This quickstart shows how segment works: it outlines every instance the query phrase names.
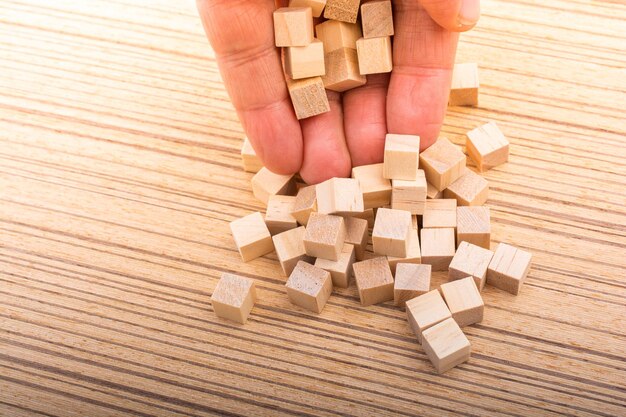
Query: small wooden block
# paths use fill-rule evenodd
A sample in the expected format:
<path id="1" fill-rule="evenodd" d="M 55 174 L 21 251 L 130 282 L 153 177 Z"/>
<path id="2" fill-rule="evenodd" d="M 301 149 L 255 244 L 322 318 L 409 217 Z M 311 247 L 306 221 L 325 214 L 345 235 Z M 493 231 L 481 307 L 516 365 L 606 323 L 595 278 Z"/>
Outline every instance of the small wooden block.
<path id="1" fill-rule="evenodd" d="M 345 243 L 348 244 L 353 245 L 355 249 L 355 256 L 357 260 L 362 260 L 367 247 L 368 237 L 368 224 L 367 220 L 353 217 L 344 217 L 344 219 L 346 230 Z"/>
<path id="2" fill-rule="evenodd" d="M 422 226 L 425 228 L 453 228 L 457 227 L 457 203 L 455 199 L 436 199 L 434 200 L 427 200 L 425 204 L 425 208 L 422 219 Z"/>
<path id="3" fill-rule="evenodd" d="M 471 276 L 474 280 L 479 291 L 483 290 L 486 280 L 487 268 L 494 254 L 492 251 L 472 244 L 467 242 L 461 242 L 458 247 L 456 252 L 449 266 L 448 276 L 449 282 Z"/>
<path id="4" fill-rule="evenodd" d="M 272 252 L 274 249 L 271 236 L 262 216 L 260 212 L 256 212 L 246 216 L 235 220 L 230 223 L 230 228 L 236 245 L 243 261 L 247 262 L 256 258 Z"/>
<path id="5" fill-rule="evenodd" d="M 404 307 L 407 300 L 409 300 L 426 293 L 430 291 L 431 270 L 431 266 L 427 265 L 404 263 L 399 263 L 396 268 L 394 287 L 394 305 Z"/>
<path id="6" fill-rule="evenodd" d="M 351 217 L 366 220 L 368 223 L 368 228 L 372 228 L 374 224 L 375 218 L 374 209 L 370 208 L 369 208 L 360 213 L 341 214 L 339 215 L 345 218 Z"/>
<path id="7" fill-rule="evenodd" d="M 291 214 L 296 198 L 295 196 L 273 195 L 269 197 L 265 218 L 265 222 L 271 235 L 275 235 L 294 228 L 298 227 L 297 221 Z"/>
<path id="8" fill-rule="evenodd" d="M 296 116 L 298 120 L 310 117 L 330 111 L 330 107 L 321 76 L 297 80 L 287 80 L 287 84 L 290 95 Z"/>
<path id="9" fill-rule="evenodd" d="M 331 274 L 332 282 L 335 287 L 348 288 L 352 274 L 352 266 L 355 261 L 355 247 L 350 244 L 344 244 L 341 252 L 337 261 L 332 261 L 320 258 L 316 258 L 315 265 L 317 267 L 326 270 Z"/>
<path id="10" fill-rule="evenodd" d="M 327 19 L 337 20 L 342 22 L 355 23 L 358 15 L 360 0 L 328 0 L 324 12 L 324 17 Z"/>
<path id="11" fill-rule="evenodd" d="M 412 228 L 412 223 L 411 214 L 406 211 L 381 208 L 377 211 L 372 237 L 373 249 L 374 253 L 381 255 L 386 255 L 405 258 L 407 256 L 409 243 L 409 235 Z"/>
<path id="12" fill-rule="evenodd" d="M 338 92 L 343 92 L 356 87 L 366 84 L 367 78 L 359 73 L 358 60 L 356 50 L 349 48 L 342 48 L 326 53 L 324 58 L 325 64 L 325 74 L 322 78 L 326 89 Z"/>
<path id="13" fill-rule="evenodd" d="M 466 168 L 463 175 L 451 184 L 444 191 L 444 198 L 455 198 L 458 206 L 476 206 L 483 205 L 486 201 L 488 197 L 489 189 L 488 181 L 481 176 Z"/>
<path id="14" fill-rule="evenodd" d="M 212 306 L 216 316 L 229 320 L 243 324 L 245 323 L 256 301 L 256 289 L 254 281 L 251 279 L 228 273 L 223 273 L 211 297 Z"/>
<path id="15" fill-rule="evenodd" d="M 286 231 L 277 235 L 273 236 L 273 242 L 276 250 L 277 256 L 284 274 L 289 276 L 299 261 L 304 261 L 310 263 L 314 262 L 313 258 L 309 257 L 306 253 L 303 241 L 306 230 L 304 226 Z"/>
<path id="16" fill-rule="evenodd" d="M 324 8 L 326 4 L 326 0 L 289 0 L 289 8 L 300 7 L 310 7 L 312 10 L 312 17 L 320 17 Z"/>
<path id="17" fill-rule="evenodd" d="M 490 122 L 467 133 L 466 148 L 469 156 L 475 163 L 479 171 L 485 171 L 499 165 L 506 163 L 509 157 L 509 142 L 497 126 L 495 122 Z"/>
<path id="18" fill-rule="evenodd" d="M 317 185 L 316 189 L 318 212 L 324 214 L 345 214 L 360 213 L 364 211 L 363 196 L 361 192 L 358 180 L 351 178 L 332 178 Z"/>
<path id="19" fill-rule="evenodd" d="M 249 172 L 255 173 L 259 171 L 263 166 L 262 162 L 254 150 L 248 138 L 245 138 L 242 147 L 241 152 L 242 164 L 244 171 Z"/>
<path id="20" fill-rule="evenodd" d="M 495 287 L 516 295 L 518 294 L 531 266 L 532 254 L 501 242 L 496 249 L 495 253 L 489 265 L 487 273 L 487 283 Z"/>
<path id="21" fill-rule="evenodd" d="M 287 294 L 291 302 L 296 305 L 316 313 L 321 313 L 332 292 L 332 280 L 329 272 L 303 261 L 299 261 L 290 276 L 286 283 Z"/>
<path id="22" fill-rule="evenodd" d="M 449 101 L 449 106 L 478 106 L 478 92 L 479 88 L 478 67 L 476 63 L 466 63 L 464 64 L 457 64 L 454 66 Z"/>
<path id="23" fill-rule="evenodd" d="M 427 196 L 427 185 L 424 173 L 422 170 L 417 170 L 417 179 L 413 181 L 392 179 L 392 196 L 391 207 L 394 209 L 409 211 L 412 215 L 420 215 L 424 214 Z"/>
<path id="24" fill-rule="evenodd" d="M 401 263 L 421 264 L 421 253 L 418 233 L 417 226 L 410 231 L 408 247 L 407 252 L 407 257 L 399 257 L 387 256 L 388 262 L 393 274 L 397 273 L 396 272 L 397 265 Z"/>
<path id="25" fill-rule="evenodd" d="M 369 74 L 386 73 L 391 72 L 393 68 L 391 37 L 381 37 L 377 38 L 361 38 L 356 41 L 360 74 L 365 75 Z"/>
<path id="26" fill-rule="evenodd" d="M 339 256 L 343 247 L 346 233 L 345 223 L 343 217 L 317 213 L 313 212 L 310 216 L 304 239 L 304 243 L 307 255 L 318 258 L 321 258 L 335 261 L 339 259 Z"/>
<path id="27" fill-rule="evenodd" d="M 352 178 L 358 179 L 364 202 L 365 209 L 385 206 L 391 203 L 392 188 L 390 180 L 383 177 L 383 163 L 375 164 L 354 167 L 352 170 Z"/>
<path id="28" fill-rule="evenodd" d="M 427 199 L 439 199 L 443 198 L 443 191 L 438 190 L 431 184 L 427 182 Z"/>
<path id="29" fill-rule="evenodd" d="M 484 303 L 474 280 L 470 275 L 462 279 L 449 282 L 441 285 L 441 290 L 443 297 L 446 302 L 454 320 L 461 327 L 481 322 L 483 318 L 484 307 Z"/>
<path id="30" fill-rule="evenodd" d="M 406 308 L 407 318 L 411 328 L 418 339 L 419 343 L 422 343 L 422 335 L 425 330 L 443 321 L 452 317 L 450 312 L 441 295 L 438 290 L 433 290 L 424 294 L 406 301 Z"/>
<path id="31" fill-rule="evenodd" d="M 433 145 L 420 154 L 420 166 L 425 172 L 427 181 L 433 185 L 438 190 L 442 191 L 459 178 L 465 169 L 466 161 L 466 157 L 458 146 L 454 145 L 446 138 L 441 137 Z"/>
<path id="32" fill-rule="evenodd" d="M 318 76 L 322 76 L 326 73 L 323 46 L 322 42 L 317 39 L 313 39 L 311 43 L 305 46 L 289 47 L 284 49 L 284 55 L 285 71 L 287 75 L 293 79 L 300 79 Z"/>
<path id="33" fill-rule="evenodd" d="M 394 35 L 393 17 L 391 1 L 389 0 L 376 0 L 362 4 L 361 9 L 361 16 L 363 32 L 363 37 L 366 38 L 385 37 Z"/>
<path id="34" fill-rule="evenodd" d="M 450 318 L 424 331 L 422 347 L 438 373 L 441 374 L 464 362 L 469 360 L 471 352 L 471 345 L 456 321 Z"/>
<path id="35" fill-rule="evenodd" d="M 273 12 L 274 28 L 275 46 L 280 47 L 305 46 L 311 43 L 314 39 L 313 32 L 313 22 L 312 9 L 309 7 L 282 7 Z"/>
<path id="36" fill-rule="evenodd" d="M 299 224 L 303 225 L 307 225 L 309 217 L 311 213 L 317 211 L 316 188 L 315 184 L 310 186 L 305 186 L 298 191 L 291 215 L 296 219 Z"/>
<path id="37" fill-rule="evenodd" d="M 353 269 L 356 283 L 361 303 L 363 306 L 367 306 L 393 300 L 394 296 L 394 281 L 386 257 L 377 257 L 375 258 L 359 262 L 353 264 Z"/>
<path id="38" fill-rule="evenodd" d="M 251 181 L 252 190 L 255 197 L 260 201 L 267 205 L 270 195 L 290 195 L 294 193 L 296 188 L 295 181 L 292 175 L 284 175 L 276 174 L 264 167 L 255 175 L 254 175 Z"/>
<path id="39" fill-rule="evenodd" d="M 452 259 L 455 253 L 455 237 L 453 228 L 423 228 L 421 231 L 421 245 L 422 263 L 431 265 L 433 271 L 443 271 L 447 270 Z"/>
<path id="40" fill-rule="evenodd" d="M 345 48 L 350 48 L 356 50 L 356 41 L 362 37 L 361 28 L 359 24 L 342 22 L 335 20 L 328 20 L 315 26 L 316 37 L 323 42 L 325 54 L 327 54 L 338 49 Z"/>
<path id="41" fill-rule="evenodd" d="M 411 135 L 407 135 L 387 134 L 386 136 L 384 152 L 383 177 L 388 179 L 411 180 L 418 180 L 419 157 L 420 140 L 419 136 Z"/>
<path id="42" fill-rule="evenodd" d="M 490 249 L 490 234 L 491 230 L 490 221 L 490 208 L 483 206 L 457 207 L 457 245 L 464 241 L 486 249 Z"/>

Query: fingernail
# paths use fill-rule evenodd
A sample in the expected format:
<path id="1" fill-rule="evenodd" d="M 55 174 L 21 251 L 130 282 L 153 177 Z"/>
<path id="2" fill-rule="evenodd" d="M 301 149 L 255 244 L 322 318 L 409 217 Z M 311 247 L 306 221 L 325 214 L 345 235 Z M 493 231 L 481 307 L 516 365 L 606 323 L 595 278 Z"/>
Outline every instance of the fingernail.
<path id="1" fill-rule="evenodd" d="M 474 26 L 478 22 L 480 15 L 480 0 L 463 0 L 461 6 L 458 17 L 459 26 Z"/>

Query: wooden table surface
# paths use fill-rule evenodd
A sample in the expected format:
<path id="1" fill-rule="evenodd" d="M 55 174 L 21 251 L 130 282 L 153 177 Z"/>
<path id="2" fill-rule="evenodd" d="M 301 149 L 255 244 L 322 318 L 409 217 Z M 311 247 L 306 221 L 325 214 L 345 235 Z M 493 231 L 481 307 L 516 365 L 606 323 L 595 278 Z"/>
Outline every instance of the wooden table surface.
<path id="1" fill-rule="evenodd" d="M 521 294 L 515 297 L 492 288 L 485 289 L 485 321 L 465 329 L 474 349 L 471 361 L 438 377 L 409 330 L 404 313 L 388 304 L 361 308 L 354 287 L 336 291 L 321 315 L 307 313 L 289 304 L 274 254 L 243 265 L 232 241 L 228 222 L 263 207 L 250 194 L 250 175 L 241 171 L 239 153 L 243 133 L 221 82 L 192 0 L 0 0 L 0 416 L 29 416 L 326 415 L 593 415 L 626 416 L 626 129 L 624 111 L 626 100 L 626 5 L 621 1 L 483 1 L 483 17 L 477 29 L 461 36 L 458 62 L 478 61 L 481 69 L 481 107 L 451 108 L 442 133 L 461 145 L 465 132 L 488 120 L 496 120 L 511 142 L 511 162 L 488 172 L 494 244 L 504 240 L 534 253 L 534 264 Z M 237 326 L 215 318 L 209 300 L 221 272 L 234 271 L 257 279 L 260 299 L 247 326 Z"/>

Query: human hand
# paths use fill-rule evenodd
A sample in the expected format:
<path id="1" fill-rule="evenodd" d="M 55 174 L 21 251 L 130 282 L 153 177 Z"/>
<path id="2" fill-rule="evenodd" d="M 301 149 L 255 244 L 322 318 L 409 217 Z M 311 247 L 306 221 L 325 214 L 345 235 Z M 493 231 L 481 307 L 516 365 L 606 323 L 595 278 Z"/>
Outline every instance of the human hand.
<path id="1" fill-rule="evenodd" d="M 295 116 L 281 66 L 280 50 L 274 46 L 273 15 L 276 6 L 274 0 L 197 0 L 198 9 L 208 38 L 214 50 L 223 80 L 248 137 L 265 166 L 276 173 L 287 174 L 298 172 L 307 183 L 317 183 L 329 178 L 350 176 L 352 166 L 382 162 L 385 137 L 387 133 L 420 135 L 422 149 L 428 147 L 437 139 L 446 110 L 459 32 L 471 29 L 479 18 L 479 0 L 394 0 L 393 70 L 391 74 L 368 75 L 366 85 L 341 93 L 327 91 L 331 110 L 323 114 L 298 121 Z"/>

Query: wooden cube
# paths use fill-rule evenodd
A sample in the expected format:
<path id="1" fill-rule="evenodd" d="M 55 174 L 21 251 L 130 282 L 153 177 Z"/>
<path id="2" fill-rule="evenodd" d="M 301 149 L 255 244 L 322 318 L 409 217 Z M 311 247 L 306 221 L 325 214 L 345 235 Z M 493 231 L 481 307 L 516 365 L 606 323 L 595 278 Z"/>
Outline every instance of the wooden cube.
<path id="1" fill-rule="evenodd" d="M 352 264 L 356 283 L 361 303 L 363 306 L 367 306 L 393 300 L 394 296 L 394 281 L 386 257 L 378 257 Z"/>
<path id="2" fill-rule="evenodd" d="M 283 272 L 287 276 L 289 276 L 299 261 L 304 261 L 309 263 L 313 263 L 314 259 L 306 254 L 303 240 L 306 232 L 305 226 L 286 231 L 272 237 L 277 256 Z"/>
<path id="3" fill-rule="evenodd" d="M 471 276 L 474 280 L 479 291 L 483 290 L 486 280 L 487 269 L 494 254 L 492 251 L 472 244 L 467 242 L 461 242 L 458 247 L 456 252 L 449 266 L 448 276 L 449 282 Z"/>
<path id="4" fill-rule="evenodd" d="M 439 199 L 443 198 L 443 191 L 438 190 L 431 184 L 427 182 L 427 199 Z"/>
<path id="5" fill-rule="evenodd" d="M 348 48 L 356 50 L 356 41 L 362 37 L 361 29 L 360 25 L 353 23 L 348 23 L 335 20 L 328 20 L 315 26 L 316 37 L 323 42 L 325 54 L 343 48 Z"/>
<path id="6" fill-rule="evenodd" d="M 305 46 L 299 46 L 289 47 L 284 49 L 284 61 L 286 74 L 293 79 L 300 79 L 318 76 L 323 76 L 326 72 L 324 52 L 322 42 L 317 39 L 313 39 L 311 43 Z"/>
<path id="7" fill-rule="evenodd" d="M 446 302 L 454 320 L 461 327 L 481 322 L 483 318 L 484 307 L 484 303 L 473 277 L 467 276 L 465 278 L 449 282 L 441 285 L 441 290 L 443 297 Z"/>
<path id="8" fill-rule="evenodd" d="M 241 152 L 242 164 L 244 171 L 249 172 L 255 173 L 259 171 L 263 166 L 262 162 L 254 150 L 248 138 L 245 138 L 243 142 Z"/>
<path id="9" fill-rule="evenodd" d="M 426 200 L 422 220 L 422 226 L 425 228 L 453 228 L 457 227 L 457 203 L 455 199 L 435 199 L 435 200 Z"/>
<path id="10" fill-rule="evenodd" d="M 371 74 L 392 72 L 393 67 L 391 37 L 380 37 L 378 38 L 361 38 L 356 41 L 360 75 L 364 75 Z"/>
<path id="11" fill-rule="evenodd" d="M 431 266 L 418 264 L 404 263 L 399 263 L 396 268 L 394 287 L 394 305 L 404 307 L 407 300 L 409 300 L 426 293 L 430 291 L 431 270 Z"/>
<path id="12" fill-rule="evenodd" d="M 417 180 L 392 180 L 392 197 L 391 206 L 393 209 L 409 211 L 412 215 L 420 215 L 424 214 L 427 196 L 427 185 L 424 173 L 422 170 L 418 170 Z"/>
<path id="13" fill-rule="evenodd" d="M 251 279 L 228 273 L 223 273 L 211 297 L 212 306 L 216 316 L 239 323 L 244 325 L 256 301 L 256 289 L 254 281 Z"/>
<path id="14" fill-rule="evenodd" d="M 381 208 L 377 210 L 376 218 L 372 235 L 373 249 L 375 254 L 382 255 L 387 255 L 397 257 L 406 257 L 408 249 L 409 237 L 412 226 L 411 214 L 406 211 Z"/>
<path id="15" fill-rule="evenodd" d="M 399 257 L 387 256 L 388 262 L 393 274 L 395 274 L 397 265 L 400 263 L 421 264 L 421 253 L 419 240 L 417 227 L 415 227 L 410 231 L 409 238 L 409 242 L 406 257 Z"/>
<path id="16" fill-rule="evenodd" d="M 265 222 L 271 235 L 275 235 L 294 228 L 298 227 L 296 219 L 291 214 L 296 198 L 295 196 L 273 195 L 269 197 L 265 218 Z"/>
<path id="17" fill-rule="evenodd" d="M 468 169 L 466 169 L 463 175 L 451 184 L 444 191 L 444 198 L 455 198 L 458 206 L 477 206 L 482 205 L 487 201 L 489 189 L 488 181 L 481 176 Z"/>
<path id="18" fill-rule="evenodd" d="M 324 8 L 326 4 L 326 0 L 289 0 L 289 8 L 300 7 L 311 7 L 312 11 L 312 17 L 320 17 Z"/>
<path id="19" fill-rule="evenodd" d="M 323 309 L 332 292 L 332 280 L 329 272 L 303 261 L 299 261 L 289 277 L 285 285 L 288 297 L 292 303 L 303 308 L 319 314 Z"/>
<path id="20" fill-rule="evenodd" d="M 424 331 L 423 336 L 423 349 L 438 373 L 441 374 L 470 359 L 471 349 L 469 341 L 455 320 L 450 318 Z"/>
<path id="21" fill-rule="evenodd" d="M 486 249 L 490 249 L 490 234 L 491 230 L 490 223 L 490 208 L 483 206 L 457 207 L 457 245 L 464 241 L 482 247 Z"/>
<path id="22" fill-rule="evenodd" d="M 313 22 L 312 9 L 309 7 L 282 7 L 273 12 L 275 42 L 275 46 L 280 47 L 305 46 L 311 43 L 314 39 L 313 32 Z"/>
<path id="23" fill-rule="evenodd" d="M 360 213 L 338 214 L 343 217 L 344 217 L 344 219 L 349 217 L 361 219 L 366 220 L 368 223 L 368 228 L 372 228 L 374 224 L 375 218 L 374 211 L 372 208 L 368 209 L 367 209 Z"/>
<path id="24" fill-rule="evenodd" d="M 453 71 L 449 102 L 449 106 L 478 106 L 478 91 L 479 89 L 478 66 L 474 63 L 455 64 Z"/>
<path id="25" fill-rule="evenodd" d="M 362 4 L 361 9 L 361 15 L 363 34 L 363 38 L 369 38 L 393 36 L 394 32 L 392 6 L 390 0 L 376 0 Z"/>
<path id="26" fill-rule="evenodd" d="M 360 188 L 363 195 L 365 209 L 385 206 L 391 203 L 392 188 L 390 180 L 383 177 L 383 163 L 375 164 L 353 167 L 351 176 L 359 181 Z"/>
<path id="27" fill-rule="evenodd" d="M 344 220 L 342 217 L 318 213 L 313 212 L 310 216 L 304 239 L 304 243 L 307 255 L 311 256 L 335 261 L 338 260 L 344 243 L 346 232 Z"/>
<path id="28" fill-rule="evenodd" d="M 300 225 L 307 225 L 309 217 L 311 213 L 317 211 L 316 185 L 302 187 L 298 192 L 295 200 L 293 210 L 291 214 L 297 221 Z"/>
<path id="29" fill-rule="evenodd" d="M 434 228 L 430 229 L 424 228 L 421 231 L 421 247 L 422 263 L 431 265 L 433 271 L 443 271 L 447 270 L 452 259 L 455 253 L 455 237 L 453 228 Z"/>
<path id="30" fill-rule="evenodd" d="M 516 295 L 518 294 L 531 266 L 531 262 L 532 254 L 514 247 L 505 243 L 500 243 L 497 248 L 487 270 L 487 283 L 495 287 Z"/>
<path id="31" fill-rule="evenodd" d="M 297 80 L 293 80 L 287 79 L 287 85 L 296 116 L 298 120 L 310 117 L 331 111 L 324 85 L 321 77 L 313 77 Z"/>
<path id="32" fill-rule="evenodd" d="M 325 88 L 332 91 L 343 92 L 356 87 L 366 84 L 367 78 L 359 73 L 358 60 L 356 50 L 349 48 L 342 48 L 331 51 L 325 54 L 325 74 L 322 78 Z"/>
<path id="33" fill-rule="evenodd" d="M 368 243 L 368 222 L 364 219 L 352 217 L 344 217 L 344 219 L 346 230 L 345 243 L 353 245 L 355 250 L 355 256 L 357 260 L 362 260 Z"/>
<path id="34" fill-rule="evenodd" d="M 425 330 L 443 321 L 452 317 L 450 312 L 441 295 L 438 290 L 433 290 L 419 296 L 405 301 L 407 318 L 411 328 L 416 336 L 419 342 L 422 343 L 422 335 Z"/>
<path id="35" fill-rule="evenodd" d="M 386 136 L 384 152 L 383 177 L 388 179 L 409 180 L 418 180 L 419 157 L 420 141 L 419 136 L 411 135 L 407 135 L 387 134 Z"/>
<path id="36" fill-rule="evenodd" d="M 264 167 L 253 176 L 251 182 L 252 190 L 255 197 L 260 201 L 267 205 L 271 195 L 290 195 L 294 193 L 296 188 L 295 181 L 292 175 L 284 175 L 276 174 Z"/>
<path id="37" fill-rule="evenodd" d="M 316 190 L 318 212 L 324 214 L 343 214 L 360 213 L 364 211 L 363 196 L 361 192 L 358 180 L 351 178 L 332 178 L 317 185 Z"/>
<path id="38" fill-rule="evenodd" d="M 509 142 L 497 126 L 495 122 L 490 122 L 467 133 L 466 147 L 468 155 L 475 163 L 479 171 L 485 171 L 499 165 L 506 163 L 509 157 Z"/>
<path id="39" fill-rule="evenodd" d="M 355 261 L 355 247 L 350 244 L 344 244 L 341 252 L 337 261 L 333 261 L 321 258 L 317 258 L 315 262 L 316 267 L 326 270 L 331 274 L 332 282 L 335 287 L 348 288 L 352 274 L 352 266 Z"/>
<path id="40" fill-rule="evenodd" d="M 247 262 L 256 258 L 272 252 L 274 249 L 271 236 L 262 216 L 260 212 L 256 212 L 231 222 L 230 227 L 235 243 L 243 261 Z"/>
<path id="41" fill-rule="evenodd" d="M 433 185 L 438 190 L 442 191 L 459 178 L 465 169 L 466 161 L 466 157 L 458 146 L 454 145 L 446 138 L 441 137 L 433 145 L 420 154 L 420 166 L 425 172 L 427 181 Z"/>
<path id="42" fill-rule="evenodd" d="M 324 12 L 324 18 L 351 23 L 355 23 L 358 15 L 360 0 L 328 0 Z"/>

